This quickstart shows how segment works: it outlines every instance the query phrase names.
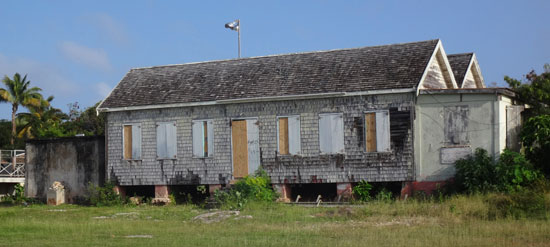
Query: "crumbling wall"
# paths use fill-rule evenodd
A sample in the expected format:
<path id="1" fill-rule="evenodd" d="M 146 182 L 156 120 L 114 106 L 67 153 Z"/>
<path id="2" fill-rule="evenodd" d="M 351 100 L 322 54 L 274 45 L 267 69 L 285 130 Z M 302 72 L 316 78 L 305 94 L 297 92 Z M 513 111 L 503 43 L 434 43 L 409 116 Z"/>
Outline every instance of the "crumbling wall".
<path id="1" fill-rule="evenodd" d="M 107 116 L 107 136 L 108 150 L 107 177 L 121 186 L 143 185 L 228 184 L 233 178 L 231 135 L 231 119 L 258 119 L 260 154 L 261 164 L 271 177 L 274 183 L 327 183 L 356 182 L 364 179 L 370 181 L 408 181 L 413 179 L 412 123 L 413 109 L 413 93 L 373 95 L 316 99 L 260 102 L 222 105 L 116 112 L 110 112 Z M 389 110 L 391 151 L 366 153 L 364 143 L 364 122 L 365 111 Z M 320 113 L 342 113 L 344 118 L 344 136 L 345 154 L 324 155 L 320 153 L 319 142 L 319 117 Z M 301 154 L 297 155 L 279 155 L 277 151 L 277 117 L 277 116 L 300 115 Z M 212 157 L 201 158 L 193 157 L 192 130 L 192 121 L 199 119 L 211 119 L 214 126 L 214 153 Z M 175 159 L 157 159 L 156 154 L 156 122 L 176 122 L 177 144 L 177 154 Z M 122 143 L 123 124 L 139 123 L 141 127 L 141 139 L 142 157 L 138 160 L 123 160 Z"/>
<path id="2" fill-rule="evenodd" d="M 105 179 L 105 151 L 104 136 L 99 137 L 76 137 L 42 140 L 32 140 L 26 143 L 26 163 L 25 192 L 26 196 L 45 200 L 47 191 L 54 181 L 60 181 L 65 187 L 66 200 L 70 203 L 76 202 L 82 197 L 87 195 L 89 184 L 102 185 Z"/>

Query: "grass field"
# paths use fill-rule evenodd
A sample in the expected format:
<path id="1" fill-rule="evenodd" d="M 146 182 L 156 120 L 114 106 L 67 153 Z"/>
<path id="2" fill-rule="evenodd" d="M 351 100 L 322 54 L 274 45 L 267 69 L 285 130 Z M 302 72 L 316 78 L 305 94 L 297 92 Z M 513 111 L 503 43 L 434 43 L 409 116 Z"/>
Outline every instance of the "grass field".
<path id="1" fill-rule="evenodd" d="M 0 207 L 0 246 L 155 246 L 159 245 L 178 246 L 500 246 L 550 246 L 550 214 L 547 209 L 545 214 L 530 219 L 494 218 L 490 207 L 482 196 L 457 196 L 440 202 L 411 200 L 388 203 L 374 202 L 363 205 L 354 205 L 331 208 L 298 206 L 279 204 L 251 204 L 237 214 L 233 211 L 211 211 L 191 205 L 163 206 L 90 207 L 69 205 L 54 207 L 41 205 Z M 211 217 L 205 217 L 205 213 L 213 213 Z"/>

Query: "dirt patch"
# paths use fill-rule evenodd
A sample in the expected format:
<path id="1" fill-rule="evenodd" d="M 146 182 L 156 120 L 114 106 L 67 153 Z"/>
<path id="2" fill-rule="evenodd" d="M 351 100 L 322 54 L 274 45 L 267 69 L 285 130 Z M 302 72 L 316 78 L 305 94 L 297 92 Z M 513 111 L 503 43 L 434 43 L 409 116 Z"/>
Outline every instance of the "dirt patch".
<path id="1" fill-rule="evenodd" d="M 205 213 L 194 217 L 192 221 L 199 221 L 205 223 L 213 223 L 222 221 L 232 217 L 234 217 L 234 219 L 249 219 L 253 217 L 250 215 L 240 215 L 240 211 L 214 211 L 212 212 Z"/>

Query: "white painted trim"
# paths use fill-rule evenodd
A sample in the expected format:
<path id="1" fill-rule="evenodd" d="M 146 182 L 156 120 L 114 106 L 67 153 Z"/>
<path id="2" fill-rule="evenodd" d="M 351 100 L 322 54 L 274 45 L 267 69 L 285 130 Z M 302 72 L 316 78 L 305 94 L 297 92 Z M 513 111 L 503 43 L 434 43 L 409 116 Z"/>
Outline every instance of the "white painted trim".
<path id="1" fill-rule="evenodd" d="M 441 55 L 444 61 L 452 83 L 455 89 L 458 88 L 453 72 L 442 45 L 441 40 L 438 40 L 438 42 L 425 68 L 421 78 L 416 88 L 416 96 L 420 95 L 419 94 L 419 91 L 426 77 L 430 67 L 435 57 L 436 60 L 437 52 L 441 50 Z"/>
<path id="2" fill-rule="evenodd" d="M 130 69 L 121 79 L 117 84 L 116 86 L 112 88 L 108 95 L 102 100 L 101 101 L 96 108 L 96 115 L 99 116 L 99 113 L 103 111 L 101 111 L 101 106 L 102 106 L 105 100 L 105 99 L 109 98 L 115 89 L 120 83 L 131 71 Z"/>
<path id="3" fill-rule="evenodd" d="M 175 156 L 170 158 L 164 157 L 159 157 L 158 152 L 158 143 L 154 143 L 156 144 L 155 150 L 156 154 L 156 159 L 159 160 L 176 160 L 178 157 L 177 153 L 178 153 L 177 143 L 178 135 L 177 125 L 177 121 L 173 120 L 175 121 L 163 121 L 155 122 L 155 141 L 159 140 L 158 139 L 158 128 L 160 125 L 161 124 L 173 124 L 174 128 L 175 126 L 175 131 L 176 137 L 175 135 L 176 140 L 175 143 L 176 147 L 176 151 Z"/>
<path id="4" fill-rule="evenodd" d="M 191 139 L 192 157 L 195 158 L 206 159 L 213 158 L 216 152 L 214 151 L 216 150 L 211 150 L 213 151 L 208 153 L 210 154 L 207 156 L 196 156 L 195 157 L 193 147 L 194 149 L 193 136 L 193 129 L 191 129 Z M 191 121 L 191 128 L 193 128 L 193 124 L 197 122 L 206 122 L 213 126 L 214 124 L 214 119 L 196 119 Z M 214 141 L 215 135 L 211 137 L 212 144 L 214 144 Z M 214 148 L 214 145 L 211 146 Z"/>
<path id="5" fill-rule="evenodd" d="M 475 68 L 477 71 L 477 73 L 481 81 L 480 82 L 482 86 L 482 88 L 486 88 L 486 86 L 484 82 L 484 78 L 483 78 L 477 57 L 475 53 L 473 53 L 472 58 L 472 65 L 476 67 Z M 467 68 L 470 69 L 470 68 L 471 67 Z M 475 79 L 475 74 L 474 77 Z"/>
<path id="6" fill-rule="evenodd" d="M 345 121 L 344 117 L 345 117 L 343 112 L 339 113 L 337 112 L 333 112 L 331 113 L 319 113 L 318 116 L 318 122 L 317 120 L 318 126 L 318 136 L 319 150 L 319 154 L 322 155 L 326 155 L 343 154 L 345 155 L 346 154 L 345 135 Z M 344 139 L 343 143 L 344 147 L 344 152 L 324 153 L 321 150 L 321 133 L 320 124 L 321 116 L 329 116 L 333 115 L 342 116 L 342 134 Z"/>
<path id="7" fill-rule="evenodd" d="M 108 108 L 97 108 L 97 112 L 111 112 L 124 111 L 143 110 L 156 109 L 169 108 L 186 107 L 201 106 L 218 105 L 238 103 L 246 103 L 257 102 L 274 101 L 297 100 L 327 98 L 360 96 L 369 95 L 392 94 L 408 93 L 418 91 L 414 88 L 404 88 L 402 89 L 392 89 L 374 90 L 355 92 L 339 92 L 331 93 L 309 94 L 299 95 L 277 96 L 236 99 L 234 99 L 211 101 L 180 103 L 152 105 L 136 106 L 122 107 Z"/>

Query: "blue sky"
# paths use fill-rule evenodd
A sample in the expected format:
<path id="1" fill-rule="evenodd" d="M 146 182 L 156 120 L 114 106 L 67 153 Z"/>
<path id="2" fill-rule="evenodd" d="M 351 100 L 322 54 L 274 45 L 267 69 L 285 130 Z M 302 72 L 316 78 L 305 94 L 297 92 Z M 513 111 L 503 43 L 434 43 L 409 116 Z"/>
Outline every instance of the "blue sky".
<path id="1" fill-rule="evenodd" d="M 100 101 L 114 87 L 130 68 L 233 58 L 237 57 L 237 33 L 224 28 L 224 23 L 241 18 L 243 57 L 399 43 L 440 38 L 448 54 L 470 52 L 477 54 L 485 81 L 488 85 L 494 82 L 503 87 L 505 74 L 518 79 L 533 69 L 540 72 L 544 63 L 550 63 L 550 27 L 549 22 L 550 0 L 510 1 L 416 1 L 178 1 L 3 1 L 0 10 L 0 76 L 11 76 L 16 72 L 27 74 L 33 85 L 41 87 L 45 96 L 55 95 L 53 105 L 67 112 L 69 103 L 77 102 L 84 108 Z M 9 119 L 11 107 L 7 104 L 0 104 L 0 118 Z"/>

